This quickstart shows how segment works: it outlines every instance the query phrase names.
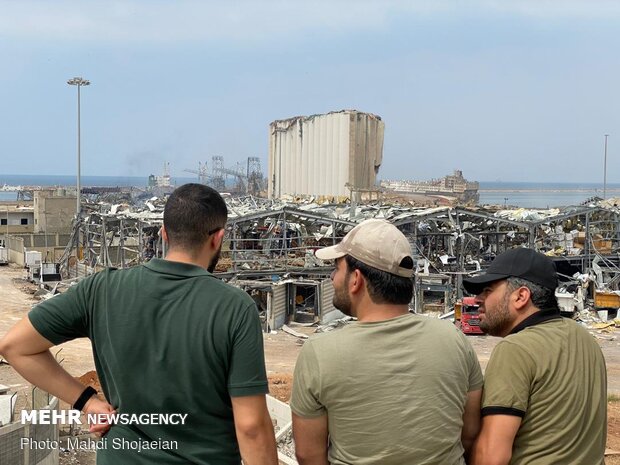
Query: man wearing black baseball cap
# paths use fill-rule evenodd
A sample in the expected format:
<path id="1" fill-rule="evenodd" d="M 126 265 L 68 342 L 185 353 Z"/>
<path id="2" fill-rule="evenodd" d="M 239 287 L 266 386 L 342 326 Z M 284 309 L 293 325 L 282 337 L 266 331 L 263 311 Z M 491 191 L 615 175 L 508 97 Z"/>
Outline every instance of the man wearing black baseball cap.
<path id="1" fill-rule="evenodd" d="M 573 321 L 561 317 L 555 295 L 558 279 L 553 261 L 541 253 L 525 248 L 515 248 L 498 255 L 484 274 L 462 280 L 465 291 L 475 295 L 480 310 L 480 327 L 487 333 L 505 338 L 495 347 L 486 369 L 482 403 L 482 428 L 474 448 L 474 465 L 501 464 L 603 464 L 606 439 L 606 396 L 607 386 L 605 362 L 600 348 L 593 337 L 582 327 Z"/>

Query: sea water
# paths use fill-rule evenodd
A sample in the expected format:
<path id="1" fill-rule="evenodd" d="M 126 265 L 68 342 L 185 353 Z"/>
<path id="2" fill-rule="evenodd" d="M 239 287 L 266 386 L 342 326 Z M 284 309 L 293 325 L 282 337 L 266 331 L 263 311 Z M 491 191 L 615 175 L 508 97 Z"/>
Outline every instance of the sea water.
<path id="1" fill-rule="evenodd" d="M 479 205 L 502 205 L 529 208 L 550 208 L 581 204 L 586 201 L 595 197 L 603 198 L 620 197 L 620 183 L 607 184 L 605 193 L 602 183 L 562 183 L 556 182 L 544 183 L 522 182 L 480 182 L 479 192 L 480 196 Z"/>
<path id="2" fill-rule="evenodd" d="M 538 208 L 550 208 L 573 205 L 578 205 L 594 197 L 603 197 L 603 183 L 561 183 L 503 182 L 490 182 L 480 181 L 480 205 L 505 205 L 509 207 Z M 0 187 L 5 184 L 15 186 L 75 186 L 77 177 L 69 175 L 0 175 Z M 145 176 L 82 176 L 81 181 L 82 186 L 145 187 L 149 178 Z M 607 183 L 606 197 L 620 197 L 620 183 Z M 196 178 L 178 177 L 171 177 L 172 186 L 192 182 L 197 182 Z M 6 192 L 0 191 L 0 200 L 16 200 L 16 192 Z"/>

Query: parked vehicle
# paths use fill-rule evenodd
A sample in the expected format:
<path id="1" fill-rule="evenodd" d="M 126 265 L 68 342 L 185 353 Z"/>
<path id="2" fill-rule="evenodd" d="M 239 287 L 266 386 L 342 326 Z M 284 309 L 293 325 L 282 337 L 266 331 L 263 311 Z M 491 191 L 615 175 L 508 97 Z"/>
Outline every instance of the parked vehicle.
<path id="1" fill-rule="evenodd" d="M 480 323 L 479 313 L 478 309 L 479 307 L 476 303 L 474 297 L 463 297 L 462 302 L 458 302 L 455 306 L 455 317 L 459 320 L 457 323 L 464 334 L 484 334 L 479 325 Z"/>

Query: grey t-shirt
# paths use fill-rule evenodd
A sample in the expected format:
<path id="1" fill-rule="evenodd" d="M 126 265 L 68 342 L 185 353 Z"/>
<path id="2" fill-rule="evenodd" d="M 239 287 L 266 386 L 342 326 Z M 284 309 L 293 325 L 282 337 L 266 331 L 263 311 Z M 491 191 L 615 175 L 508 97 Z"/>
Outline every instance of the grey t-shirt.
<path id="1" fill-rule="evenodd" d="M 330 439 L 329 459 L 332 464 L 375 464 L 390 465 L 417 464 L 456 465 L 464 464 L 461 438 L 464 408 L 468 392 L 481 389 L 483 381 L 478 360 L 469 342 L 451 323 L 411 314 L 388 320 L 368 323 L 353 323 L 340 330 L 317 336 L 306 341 L 296 364 L 291 404 L 292 411 L 299 416 L 310 418 L 327 414 Z"/>

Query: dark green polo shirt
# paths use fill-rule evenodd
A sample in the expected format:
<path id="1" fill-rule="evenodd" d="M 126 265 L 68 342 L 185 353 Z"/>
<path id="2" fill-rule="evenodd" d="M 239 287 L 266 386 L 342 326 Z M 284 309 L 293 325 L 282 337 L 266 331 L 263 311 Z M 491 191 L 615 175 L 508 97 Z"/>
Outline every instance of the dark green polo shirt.
<path id="1" fill-rule="evenodd" d="M 107 435 L 107 448 L 98 451 L 98 464 L 239 464 L 240 458 L 236 438 L 230 397 L 268 393 L 260 321 L 255 303 L 245 292 L 224 283 L 200 267 L 176 262 L 154 259 L 144 265 L 122 270 L 108 269 L 83 280 L 66 292 L 39 304 L 28 314 L 33 327 L 55 345 L 79 337 L 89 337 L 92 343 L 96 367 L 106 398 L 121 414 L 178 413 L 188 414 L 185 425 L 115 425 Z M 166 445 L 138 452 L 135 447 L 115 448 L 126 443 L 122 441 L 176 441 L 177 448 L 165 450 Z"/>
<path id="2" fill-rule="evenodd" d="M 596 465 L 603 464 L 607 429 L 606 368 L 602 352 L 593 336 L 572 320 L 563 318 L 553 311 L 540 311 L 529 317 L 519 325 L 495 347 L 486 369 L 482 403 L 482 415 L 502 414 L 519 416 L 523 419 L 514 441 L 511 464 L 533 464 Z"/>

